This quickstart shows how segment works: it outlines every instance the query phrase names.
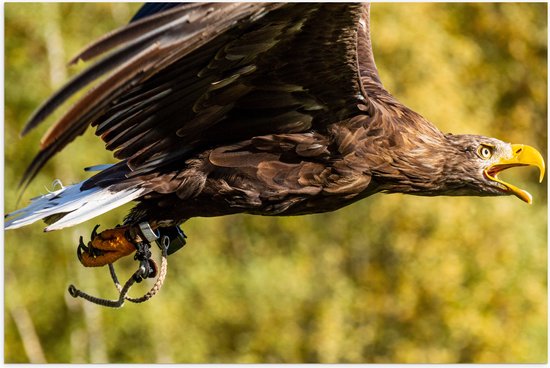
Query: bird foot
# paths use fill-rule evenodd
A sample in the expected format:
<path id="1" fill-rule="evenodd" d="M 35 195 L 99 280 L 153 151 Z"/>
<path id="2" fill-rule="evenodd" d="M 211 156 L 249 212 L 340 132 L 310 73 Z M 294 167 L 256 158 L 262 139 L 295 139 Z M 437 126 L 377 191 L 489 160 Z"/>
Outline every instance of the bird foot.
<path id="1" fill-rule="evenodd" d="M 99 225 L 95 226 L 91 235 L 91 239 L 86 246 L 81 236 L 80 238 L 77 253 L 78 258 L 85 267 L 98 267 L 113 263 L 120 258 L 131 254 L 137 249 L 135 244 L 129 240 L 128 231 L 130 227 L 122 226 L 111 229 L 105 230 L 98 234 L 96 231 Z"/>
<path id="2" fill-rule="evenodd" d="M 68 286 L 70 295 L 76 298 L 80 297 L 99 305 L 116 308 L 121 307 L 126 300 L 136 303 L 141 303 L 153 297 L 161 288 L 167 272 L 167 256 L 181 248 L 186 244 L 186 236 L 178 226 L 153 230 L 149 223 L 143 222 L 133 226 L 120 226 L 97 234 L 98 224 L 93 229 L 90 242 L 85 246 L 81 236 L 77 252 L 78 258 L 84 266 L 93 267 L 108 265 L 112 279 L 119 293 L 118 300 L 110 300 L 101 298 L 88 294 L 72 285 Z M 135 251 L 134 260 L 139 262 L 138 268 L 123 286 L 119 284 L 113 263 L 118 259 L 131 253 Z M 155 284 L 148 293 L 139 298 L 133 298 L 126 295 L 134 283 L 138 283 L 148 278 L 157 278 Z M 151 243 L 155 241 L 162 251 L 162 259 L 160 267 L 152 260 Z"/>

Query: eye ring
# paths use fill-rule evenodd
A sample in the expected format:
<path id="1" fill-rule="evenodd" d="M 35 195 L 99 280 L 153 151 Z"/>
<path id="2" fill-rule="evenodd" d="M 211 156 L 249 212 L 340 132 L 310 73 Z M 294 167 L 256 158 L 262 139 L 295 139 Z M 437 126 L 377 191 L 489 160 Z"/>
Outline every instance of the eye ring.
<path id="1" fill-rule="evenodd" d="M 493 148 L 489 146 L 485 145 L 480 145 L 480 146 L 477 151 L 478 155 L 483 159 L 488 159 L 492 157 L 493 153 Z"/>

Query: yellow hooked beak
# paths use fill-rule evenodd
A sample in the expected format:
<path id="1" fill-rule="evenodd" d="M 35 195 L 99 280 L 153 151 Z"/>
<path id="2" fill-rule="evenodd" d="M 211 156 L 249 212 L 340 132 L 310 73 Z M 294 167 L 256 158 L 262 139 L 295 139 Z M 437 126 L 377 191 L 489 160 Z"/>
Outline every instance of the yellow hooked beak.
<path id="1" fill-rule="evenodd" d="M 513 144 L 512 147 L 512 156 L 509 158 L 503 158 L 486 169 L 484 171 L 487 178 L 503 185 L 508 192 L 515 195 L 522 200 L 530 204 L 532 203 L 532 196 L 528 192 L 508 183 L 498 179 L 498 174 L 507 168 L 521 166 L 535 166 L 539 168 L 540 174 L 539 182 L 542 182 L 545 171 L 545 164 L 542 155 L 535 149 L 527 145 Z"/>

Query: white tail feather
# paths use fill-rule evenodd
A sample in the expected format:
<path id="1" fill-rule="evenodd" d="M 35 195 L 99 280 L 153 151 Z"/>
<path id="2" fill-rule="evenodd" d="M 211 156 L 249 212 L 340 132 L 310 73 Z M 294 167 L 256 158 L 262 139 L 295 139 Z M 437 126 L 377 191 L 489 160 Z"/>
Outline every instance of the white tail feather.
<path id="1" fill-rule="evenodd" d="M 102 214 L 131 201 L 135 199 L 144 193 L 145 189 L 137 187 L 130 188 L 118 191 L 112 191 L 109 187 L 105 188 L 94 187 L 88 190 L 81 190 L 82 182 L 58 190 L 39 197 L 33 198 L 28 206 L 6 215 L 5 229 L 15 229 L 56 214 L 66 214 L 44 229 L 46 231 L 57 230 L 66 227 L 75 225 Z"/>

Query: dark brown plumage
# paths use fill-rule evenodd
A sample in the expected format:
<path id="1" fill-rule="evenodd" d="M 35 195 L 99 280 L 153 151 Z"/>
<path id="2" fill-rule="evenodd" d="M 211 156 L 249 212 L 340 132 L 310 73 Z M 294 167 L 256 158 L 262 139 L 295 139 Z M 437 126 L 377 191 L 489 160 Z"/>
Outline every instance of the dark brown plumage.
<path id="1" fill-rule="evenodd" d="M 41 149 L 24 176 L 23 185 L 29 182 L 49 159 L 91 126 L 120 161 L 82 183 L 35 200 L 29 207 L 8 215 L 7 228 L 15 228 L 45 217 L 50 231 L 78 223 L 134 199 L 139 202 L 125 221 L 128 226 L 147 221 L 155 228 L 177 225 L 192 217 L 225 215 L 242 212 L 261 215 L 296 215 L 331 211 L 378 192 L 424 195 L 515 195 L 530 203 L 530 194 L 498 179 L 498 172 L 511 166 L 536 165 L 544 175 L 544 163 L 540 154 L 530 146 L 513 145 L 482 136 L 445 134 L 421 116 L 397 101 L 384 89 L 375 66 L 369 34 L 369 6 L 361 4 L 261 4 L 186 4 L 139 20 L 95 42 L 73 60 L 90 60 L 112 51 L 66 85 L 39 109 L 22 132 L 26 133 L 43 121 L 72 94 L 107 74 L 57 122 L 43 138 Z"/>

